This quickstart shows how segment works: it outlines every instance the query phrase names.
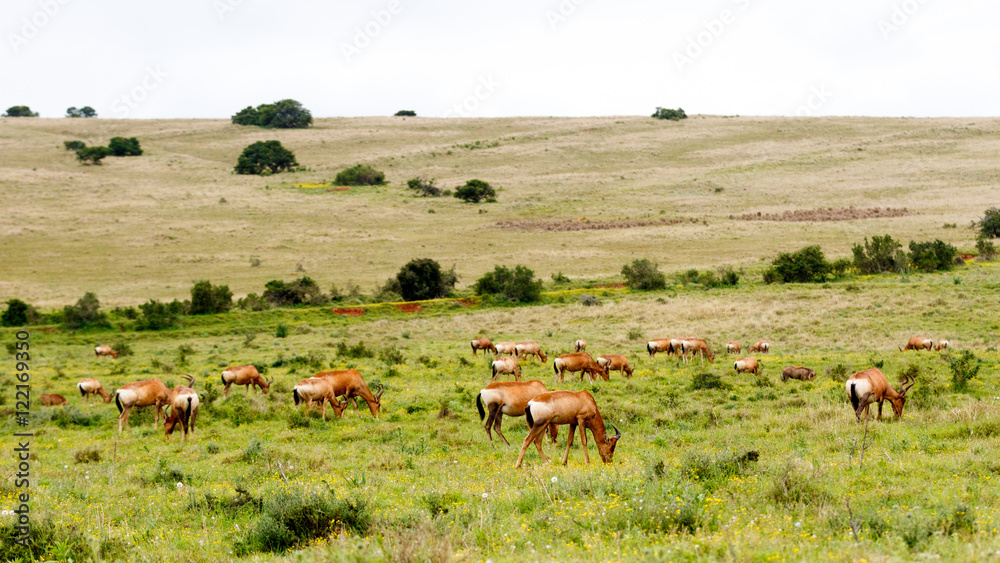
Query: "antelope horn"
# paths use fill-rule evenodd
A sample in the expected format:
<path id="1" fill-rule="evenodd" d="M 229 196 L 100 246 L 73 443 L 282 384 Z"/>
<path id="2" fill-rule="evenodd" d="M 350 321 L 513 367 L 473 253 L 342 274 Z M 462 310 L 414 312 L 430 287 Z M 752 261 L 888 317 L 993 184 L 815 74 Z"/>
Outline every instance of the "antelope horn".
<path id="1" fill-rule="evenodd" d="M 901 395 L 905 395 L 910 388 L 915 384 L 915 378 L 909 377 L 902 382 L 902 390 Z M 909 380 L 907 383 L 907 379 Z"/>
<path id="2" fill-rule="evenodd" d="M 612 427 L 615 429 L 616 433 L 614 437 L 616 440 L 620 439 L 621 435 L 620 431 L 612 422 Z"/>
<path id="3" fill-rule="evenodd" d="M 183 374 L 185 378 L 187 378 L 189 382 L 188 387 L 193 387 L 195 377 L 190 374 L 184 373 L 186 374 Z"/>
<path id="4" fill-rule="evenodd" d="M 380 383 L 379 385 L 378 383 L 378 391 L 375 396 L 376 400 L 380 400 L 381 397 L 385 390 L 384 385 Z"/>
<path id="5" fill-rule="evenodd" d="M 270 385 L 274 383 L 275 379 L 273 376 L 270 380 L 267 380 L 267 384 Z"/>

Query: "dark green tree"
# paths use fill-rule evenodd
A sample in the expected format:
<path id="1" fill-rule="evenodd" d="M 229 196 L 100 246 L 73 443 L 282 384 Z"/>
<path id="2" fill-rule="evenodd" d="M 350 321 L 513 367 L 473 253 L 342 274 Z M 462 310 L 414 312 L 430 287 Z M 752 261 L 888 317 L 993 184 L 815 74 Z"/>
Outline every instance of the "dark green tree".
<path id="1" fill-rule="evenodd" d="M 343 186 L 381 185 L 385 183 L 385 174 L 377 169 L 367 165 L 359 164 L 343 170 L 337 174 L 334 184 Z"/>
<path id="2" fill-rule="evenodd" d="M 111 151 L 108 147 L 100 146 L 94 146 L 92 147 L 86 147 L 76 151 L 77 159 L 84 164 L 100 165 L 102 159 L 110 155 Z"/>
<path id="3" fill-rule="evenodd" d="M 108 326 L 107 318 L 105 314 L 99 311 L 100 305 L 98 298 L 92 292 L 88 292 L 74 305 L 68 305 L 64 307 L 63 314 L 63 321 L 66 327 L 70 329 L 77 329 L 92 326 Z"/>
<path id="4" fill-rule="evenodd" d="M 441 195 L 442 190 L 434 185 L 434 180 L 424 180 L 418 176 L 407 181 L 408 188 L 414 191 L 419 195 L 426 197 L 437 197 Z"/>
<path id="5" fill-rule="evenodd" d="M 3 115 L 3 117 L 38 117 L 38 112 L 32 112 L 28 106 L 11 106 Z"/>
<path id="6" fill-rule="evenodd" d="M 508 301 L 525 303 L 537 301 L 541 298 L 542 280 L 534 280 L 534 274 L 532 270 L 519 264 L 512 270 L 504 266 L 496 266 L 493 272 L 489 272 L 478 280 L 473 288 L 477 295 L 488 296 Z"/>
<path id="7" fill-rule="evenodd" d="M 0 325 L 8 327 L 17 327 L 29 324 L 29 315 L 32 308 L 26 303 L 16 298 L 7 301 L 7 308 L 0 316 Z"/>
<path id="8" fill-rule="evenodd" d="M 476 203 L 483 201 L 494 201 L 496 196 L 496 191 L 487 182 L 477 179 L 473 179 L 468 181 L 465 185 L 457 188 L 454 193 L 454 197 L 461 199 L 467 202 Z"/>
<path id="9" fill-rule="evenodd" d="M 859 243 L 852 248 L 854 268 L 861 274 L 875 274 L 893 271 L 899 271 L 906 268 L 908 261 L 900 243 L 887 234 L 883 236 L 874 236 L 870 242 L 866 237 L 863 245 Z"/>
<path id="10" fill-rule="evenodd" d="M 239 125 L 250 126 L 260 126 L 260 114 L 258 110 L 251 106 L 248 106 L 232 116 L 232 123 Z"/>
<path id="11" fill-rule="evenodd" d="M 393 115 L 396 116 L 415 116 L 417 115 L 415 111 L 411 110 L 400 110 Z"/>
<path id="12" fill-rule="evenodd" d="M 659 107 L 657 107 L 655 113 L 650 117 L 661 119 L 666 119 L 676 121 L 687 118 L 688 117 L 682 108 L 674 109 Z"/>
<path id="13" fill-rule="evenodd" d="M 993 207 L 986 210 L 983 217 L 978 222 L 980 236 L 986 238 L 1000 238 L 1000 208 Z"/>
<path id="14" fill-rule="evenodd" d="M 235 168 L 236 174 L 259 174 L 266 170 L 275 173 L 288 170 L 299 165 L 298 164 L 293 153 L 283 147 L 279 141 L 258 141 L 246 147 L 241 155 Z"/>
<path id="15" fill-rule="evenodd" d="M 831 270 L 831 265 L 826 259 L 819 245 L 812 245 L 793 253 L 782 253 L 772 262 L 772 266 L 764 274 L 765 282 L 799 283 L 818 282 L 825 281 Z"/>
<path id="16" fill-rule="evenodd" d="M 308 128 L 312 123 L 313 119 L 310 111 L 304 108 L 301 103 L 291 99 L 286 99 L 270 104 L 266 104 L 258 107 L 260 118 L 260 126 L 267 128 Z"/>
<path id="17" fill-rule="evenodd" d="M 401 268 L 396 277 L 398 284 L 399 292 L 404 300 L 409 301 L 432 299 L 447 295 L 454 287 L 457 277 L 453 269 L 449 271 L 443 271 L 438 263 L 432 259 L 425 258 L 412 260 Z"/>
<path id="18" fill-rule="evenodd" d="M 76 140 L 69 141 L 64 141 L 64 146 L 66 150 L 77 151 L 81 149 L 86 148 L 86 144 L 82 141 Z"/>
<path id="19" fill-rule="evenodd" d="M 207 280 L 202 280 L 195 283 L 191 290 L 191 302 L 190 315 L 210 314 L 227 312 L 232 306 L 232 293 L 227 285 L 222 285 L 214 286 Z"/>
<path id="20" fill-rule="evenodd" d="M 631 264 L 627 264 L 622 267 L 622 276 L 625 278 L 627 286 L 634 289 L 649 290 L 664 289 L 666 285 L 666 278 L 664 274 L 658 270 L 657 264 L 647 259 L 636 259 Z"/>
<path id="21" fill-rule="evenodd" d="M 266 283 L 262 298 L 276 306 L 290 306 L 304 304 L 318 304 L 322 302 L 323 298 L 321 290 L 316 282 L 307 276 L 288 283 L 281 280 L 273 280 Z"/>
<path id="22" fill-rule="evenodd" d="M 108 147 L 113 156 L 140 156 L 143 152 L 136 137 L 127 138 L 121 137 L 115 137 L 110 140 Z"/>
<path id="23" fill-rule="evenodd" d="M 82 108 L 71 107 L 66 110 L 66 117 L 71 118 L 75 118 L 79 117 L 86 118 L 96 117 L 98 112 L 89 106 L 85 106 Z"/>
<path id="24" fill-rule="evenodd" d="M 938 239 L 932 242 L 922 242 L 910 241 L 909 245 L 911 265 L 916 269 L 926 272 L 934 272 L 940 270 L 950 270 L 955 263 L 955 258 L 958 253 L 957 248 Z"/>

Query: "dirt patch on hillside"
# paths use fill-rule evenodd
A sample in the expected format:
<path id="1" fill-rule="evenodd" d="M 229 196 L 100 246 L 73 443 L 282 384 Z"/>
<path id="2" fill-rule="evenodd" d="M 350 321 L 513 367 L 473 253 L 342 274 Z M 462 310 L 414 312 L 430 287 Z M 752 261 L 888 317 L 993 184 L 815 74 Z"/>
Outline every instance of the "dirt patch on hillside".
<path id="1" fill-rule="evenodd" d="M 459 299 L 455 302 L 462 306 L 467 307 L 471 307 L 476 305 L 475 301 L 467 299 Z"/>
<path id="2" fill-rule="evenodd" d="M 419 304 L 413 303 L 408 303 L 404 304 L 399 304 L 395 306 L 398 310 L 409 313 L 413 313 L 420 312 L 422 308 Z"/>
<path id="3" fill-rule="evenodd" d="M 707 224 L 707 220 L 692 218 L 672 218 L 609 220 L 605 221 L 599 220 L 589 220 L 584 218 L 576 219 L 550 220 L 508 220 L 500 221 L 495 224 L 496 228 L 507 230 L 530 231 L 545 231 L 549 232 L 595 230 L 625 229 L 652 226 L 659 226 L 683 224 L 687 223 L 694 224 L 702 223 Z"/>
<path id="4" fill-rule="evenodd" d="M 336 308 L 331 311 L 337 315 L 354 317 L 361 316 L 365 314 L 365 309 L 361 308 Z"/>
<path id="5" fill-rule="evenodd" d="M 763 214 L 761 212 L 738 215 L 729 215 L 729 219 L 749 221 L 815 222 L 838 221 L 879 218 L 890 218 L 907 216 L 913 214 L 906 208 L 892 208 L 888 207 L 858 208 L 853 206 L 844 208 L 823 208 L 808 210 L 801 210 L 785 211 L 781 213 Z"/>

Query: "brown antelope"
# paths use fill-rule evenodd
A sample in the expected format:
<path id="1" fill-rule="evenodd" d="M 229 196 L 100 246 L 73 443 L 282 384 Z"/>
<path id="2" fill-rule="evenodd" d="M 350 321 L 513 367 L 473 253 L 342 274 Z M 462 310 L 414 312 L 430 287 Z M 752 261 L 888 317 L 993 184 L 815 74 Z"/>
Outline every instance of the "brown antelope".
<path id="1" fill-rule="evenodd" d="M 91 403 L 95 395 L 100 395 L 103 399 L 104 403 L 108 403 L 111 401 L 111 397 L 103 388 L 98 380 L 93 378 L 84 378 L 78 382 L 77 387 L 80 392 L 83 399 L 85 401 L 89 404 Z"/>
<path id="2" fill-rule="evenodd" d="M 541 350 L 540 345 L 536 342 L 530 341 L 528 342 L 521 342 L 515 345 L 515 357 L 520 358 L 530 355 L 538 357 L 544 365 L 547 361 L 547 355 Z"/>
<path id="3" fill-rule="evenodd" d="M 68 402 L 64 397 L 58 394 L 42 394 L 39 398 L 40 404 L 47 406 L 55 406 L 64 405 Z"/>
<path id="4" fill-rule="evenodd" d="M 313 404 L 318 402 L 317 408 L 321 409 L 324 422 L 327 402 L 332 406 L 336 417 L 342 417 L 343 412 L 347 405 L 346 398 L 342 403 L 335 398 L 332 378 L 313 377 L 300 381 L 293 389 L 293 397 L 294 403 L 297 407 L 302 403 L 306 404 L 307 412 Z"/>
<path id="5" fill-rule="evenodd" d="M 768 353 L 770 345 L 767 341 L 759 340 L 751 345 L 747 347 L 747 353 Z"/>
<path id="6" fill-rule="evenodd" d="M 934 347 L 934 350 L 937 351 L 946 350 L 949 346 L 949 342 L 946 340 L 940 340 L 938 344 Z"/>
<path id="7" fill-rule="evenodd" d="M 629 378 L 633 375 L 633 371 L 625 355 L 601 355 L 596 361 L 601 366 L 610 373 L 610 371 L 618 371 L 627 378 Z"/>
<path id="8" fill-rule="evenodd" d="M 474 355 L 478 356 L 478 351 L 482 350 L 490 352 L 495 355 L 497 354 L 497 348 L 493 344 L 489 338 L 478 338 L 471 341 L 471 347 Z"/>
<path id="9" fill-rule="evenodd" d="M 882 420 L 882 407 L 885 400 L 890 402 L 897 419 L 901 418 L 907 392 L 915 382 L 914 378 L 906 376 L 900 385 L 902 390 L 898 393 L 890 386 L 883 373 L 878 368 L 871 368 L 851 375 L 845 384 L 848 396 L 855 411 L 857 421 L 861 423 L 861 415 L 863 410 L 867 421 L 870 404 L 878 402 L 878 420 Z"/>
<path id="10" fill-rule="evenodd" d="M 543 462 L 547 461 L 541 446 L 541 436 L 548 425 L 555 424 L 570 424 L 566 451 L 562 464 L 567 465 L 569 451 L 575 431 L 579 425 L 585 460 L 589 465 L 589 455 L 587 449 L 586 429 L 590 429 L 599 453 L 604 463 L 611 463 L 616 445 L 622 435 L 612 423 L 616 433 L 614 437 L 607 437 L 605 425 L 592 394 L 585 390 L 577 391 L 558 391 L 543 393 L 530 400 L 525 409 L 525 414 L 531 430 L 523 441 L 515 468 L 521 467 L 525 451 L 534 441 Z"/>
<path id="11" fill-rule="evenodd" d="M 196 416 L 200 403 L 197 392 L 193 389 L 194 377 L 190 375 L 184 375 L 188 380 L 188 386 L 178 385 L 171 392 L 167 403 L 171 408 L 170 415 L 166 418 L 164 439 L 167 440 L 178 424 L 182 427 L 182 442 L 186 441 L 188 433 L 194 434 Z"/>
<path id="12" fill-rule="evenodd" d="M 223 395 L 228 397 L 228 391 L 232 385 L 242 385 L 246 387 L 246 394 L 248 394 L 250 387 L 254 385 L 258 386 L 263 394 L 267 394 L 270 386 L 274 381 L 274 377 L 267 381 L 262 377 L 254 365 L 245 365 L 243 366 L 235 366 L 226 368 L 221 375 L 221 379 L 224 386 Z"/>
<path id="13" fill-rule="evenodd" d="M 671 349 L 670 344 L 670 339 L 658 339 L 656 340 L 648 341 L 646 348 L 650 357 L 654 357 L 657 352 L 665 352 L 670 353 Z"/>
<path id="14" fill-rule="evenodd" d="M 377 393 L 373 394 L 357 369 L 347 369 L 319 372 L 313 377 L 321 377 L 331 380 L 334 397 L 344 396 L 345 400 L 345 408 L 348 401 L 353 401 L 357 413 L 360 414 L 357 402 L 358 396 L 367 403 L 373 417 L 378 418 L 381 405 L 380 400 L 385 388 L 381 383 L 377 387 Z"/>
<path id="15" fill-rule="evenodd" d="M 609 380 L 609 370 L 595 361 L 589 353 L 582 352 L 580 353 L 573 353 L 563 354 L 554 360 L 554 370 L 559 382 L 563 381 L 565 372 L 580 372 L 580 381 L 586 373 L 592 383 L 596 375 L 604 378 L 605 382 Z"/>
<path id="16" fill-rule="evenodd" d="M 582 339 L 579 339 L 574 342 L 574 346 L 575 352 L 582 352 L 586 350 L 587 345 L 586 341 Z"/>
<path id="17" fill-rule="evenodd" d="M 97 357 L 104 356 L 110 356 L 117 359 L 120 353 L 114 350 L 110 346 L 104 345 L 99 345 L 95 347 L 95 354 Z"/>
<path id="18" fill-rule="evenodd" d="M 933 340 L 925 337 L 916 336 L 910 338 L 905 347 L 899 347 L 899 351 L 920 350 L 932 350 L 934 344 Z"/>
<path id="19" fill-rule="evenodd" d="M 496 355 L 516 355 L 516 343 L 512 342 L 499 342 L 495 344 Z"/>
<path id="20" fill-rule="evenodd" d="M 815 379 L 816 375 L 815 371 L 811 369 L 799 366 L 790 366 L 784 368 L 782 371 L 782 381 L 786 382 L 790 379 L 794 379 L 804 381 L 810 381 Z"/>
<path id="21" fill-rule="evenodd" d="M 740 358 L 734 362 L 734 368 L 737 373 L 750 373 L 759 374 L 760 370 L 760 365 L 755 358 Z"/>
<path id="22" fill-rule="evenodd" d="M 538 380 L 522 382 L 496 382 L 490 384 L 477 395 L 476 404 L 481 420 L 486 419 L 485 428 L 492 445 L 491 426 L 499 436 L 508 446 L 510 444 L 501 432 L 501 426 L 503 415 L 515 417 L 523 416 L 528 402 L 535 397 L 548 391 L 544 384 Z M 558 433 L 556 424 L 550 424 L 550 435 L 552 442 L 556 442 Z"/>
<path id="23" fill-rule="evenodd" d="M 703 363 L 706 356 L 711 364 L 714 362 L 714 355 L 708 346 L 705 340 L 701 339 L 684 339 L 681 344 L 682 357 L 687 364 L 697 354 Z"/>
<path id="24" fill-rule="evenodd" d="M 123 422 L 126 429 L 130 429 L 128 420 L 132 408 L 142 408 L 148 406 L 154 406 L 154 429 L 158 424 L 161 408 L 169 403 L 170 391 L 159 378 L 126 384 L 115 391 L 115 402 L 120 412 L 119 421 L 119 434 L 121 434 Z"/>
<path id="25" fill-rule="evenodd" d="M 497 381 L 500 375 L 506 374 L 509 382 L 511 374 L 514 376 L 515 381 L 521 381 L 521 369 L 516 359 L 510 356 L 500 356 L 495 358 L 491 364 L 491 380 Z"/>
<path id="26" fill-rule="evenodd" d="M 732 341 L 726 344 L 726 349 L 728 354 L 740 354 L 742 350 L 741 344 L 736 341 Z"/>

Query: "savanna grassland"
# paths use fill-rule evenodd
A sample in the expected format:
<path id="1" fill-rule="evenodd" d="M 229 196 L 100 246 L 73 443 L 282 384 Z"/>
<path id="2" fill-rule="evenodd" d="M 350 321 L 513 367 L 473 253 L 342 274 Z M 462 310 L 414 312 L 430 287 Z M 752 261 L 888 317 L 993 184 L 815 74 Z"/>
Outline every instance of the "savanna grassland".
<path id="1" fill-rule="evenodd" d="M 447 120 L 323 119 L 306 131 L 265 131 L 214 121 L 1 120 L 0 183 L 3 193 L 0 299 L 18 298 L 50 311 L 94 291 L 105 309 L 185 296 L 198 278 L 229 285 L 237 296 L 260 291 L 266 281 L 309 275 L 324 285 L 380 284 L 410 258 L 430 256 L 460 273 L 459 295 L 495 264 L 526 264 L 547 282 L 541 304 L 513 307 L 444 299 L 407 314 L 391 304 L 366 304 L 362 317 L 338 316 L 327 306 L 182 317 L 179 329 L 137 332 L 126 317 L 111 312 L 111 329 L 70 330 L 55 325 L 30 327 L 32 394 L 61 393 L 67 407 L 32 406 L 32 514 L 45 560 L 226 561 L 716 560 L 721 561 L 908 560 L 920 557 L 978 561 L 1000 554 L 1000 352 L 1000 264 L 973 261 L 945 273 L 846 277 L 829 283 L 763 285 L 760 267 L 777 253 L 819 243 L 830 256 L 846 256 L 863 237 L 888 233 L 903 241 L 941 238 L 970 253 L 975 244 L 968 224 L 997 202 L 997 120 L 805 119 L 694 117 L 678 124 L 631 118 Z M 551 358 L 523 364 L 525 377 L 557 388 L 590 390 L 605 417 L 623 432 L 612 464 L 601 464 L 591 439 L 587 466 L 577 437 L 564 467 L 565 427 L 545 464 L 531 448 L 521 469 L 514 469 L 525 420 L 504 420 L 509 446 L 487 440 L 474 400 L 488 380 L 488 360 L 471 356 L 468 341 L 476 337 L 538 341 Z M 132 434 L 118 436 L 115 404 L 83 405 L 74 385 L 82 377 L 98 377 L 107 389 L 154 376 L 178 385 L 189 372 L 203 400 L 194 437 L 185 443 L 153 426 L 151 409 L 132 414 Z M 303 416 L 291 404 L 293 384 L 319 370 L 349 367 L 385 387 L 379 419 L 350 405 L 343 418 Z M 847 374 L 878 364 L 895 385 L 904 372 L 917 376 L 901 419 L 857 425 L 843 389 Z M 631 379 L 553 383 L 552 356 L 569 351 L 576 338 L 586 338 L 591 355 L 626 353 L 636 370 Z M 237 154 L 251 141 L 279 138 L 306 170 L 264 178 L 230 175 Z M 0 509 L 14 509 L 13 421 L 14 356 L 1 362 Z M 496 204 L 468 205 L 451 198 L 415 198 L 400 186 L 416 175 L 436 178 L 444 188 L 478 177 L 501 187 Z M 147 154 L 83 167 L 60 145 L 71 138 L 97 144 L 117 135 L 137 136 Z M 702 336 L 717 354 L 715 362 L 687 364 L 645 352 L 646 339 Z M 615 287 L 622 265 L 636 258 L 652 258 L 670 275 L 667 290 L 644 292 Z M 389 186 L 342 191 L 292 186 L 325 182 L 358 161 L 386 171 Z M 237 388 L 221 398 L 220 373 L 225 366 L 258 363 L 275 382 L 267 396 Z M 735 374 L 724 343 L 770 340 L 761 376 Z M 724 264 L 744 269 L 737 288 L 707 288 L 672 275 L 688 268 L 713 269 Z M 978 375 L 958 390 L 948 360 L 969 349 L 980 361 Z M 777 221 L 730 219 L 743 213 L 780 214 L 821 209 L 841 220 Z M 333 532 L 272 554 L 264 545 L 333 521 Z M 917 334 L 952 342 L 947 352 L 899 352 L 896 347 Z M 780 370 L 788 364 L 815 368 L 815 381 L 781 383 Z M 93 345 L 121 341 L 134 352 L 116 359 L 94 357 Z M 901 216 L 851 219 L 849 207 L 907 209 Z M 558 226 L 579 219 L 621 222 L 614 228 L 571 230 Z M 12 344 L 15 330 L 1 329 L 0 340 Z M 548 281 L 558 271 L 571 281 Z"/>

